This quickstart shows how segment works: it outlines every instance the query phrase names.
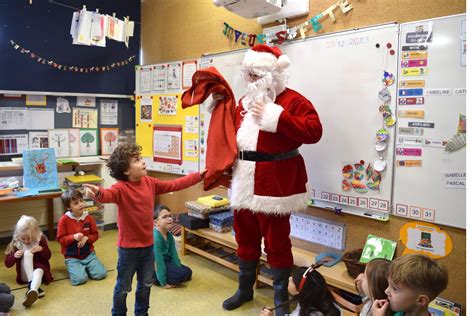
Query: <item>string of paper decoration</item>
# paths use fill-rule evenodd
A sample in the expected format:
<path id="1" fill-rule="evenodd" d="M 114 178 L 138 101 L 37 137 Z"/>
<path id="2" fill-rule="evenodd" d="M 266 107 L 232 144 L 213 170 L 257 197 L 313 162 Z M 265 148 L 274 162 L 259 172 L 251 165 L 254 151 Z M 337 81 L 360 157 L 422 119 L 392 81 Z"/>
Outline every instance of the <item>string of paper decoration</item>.
<path id="1" fill-rule="evenodd" d="M 58 70 L 76 72 L 82 73 L 99 72 L 103 72 L 112 70 L 115 68 L 126 66 L 134 60 L 136 56 L 133 55 L 126 59 L 108 65 L 85 67 L 74 66 L 60 64 L 55 61 L 46 59 L 27 49 L 21 46 L 12 40 L 10 40 L 10 43 L 14 49 L 20 53 L 25 55 L 35 60 L 39 63 L 50 66 Z"/>
<path id="2" fill-rule="evenodd" d="M 345 14 L 354 8 L 352 6 L 347 0 L 338 0 L 337 2 L 325 10 L 304 23 L 298 25 L 276 33 L 256 34 L 249 34 L 238 30 L 229 25 L 228 23 L 224 22 L 223 34 L 230 40 L 234 40 L 235 44 L 240 41 L 241 45 L 253 47 L 256 41 L 260 44 L 267 43 L 267 44 L 276 42 L 276 43 L 281 44 L 285 41 L 297 39 L 298 35 L 303 39 L 306 37 L 306 33 L 311 29 L 307 29 L 312 27 L 313 31 L 317 32 L 322 29 L 321 20 L 328 15 L 332 21 L 335 22 L 336 18 L 333 11 L 339 7 L 344 15 Z"/>
<path id="3" fill-rule="evenodd" d="M 96 12 L 88 11 L 84 5 L 82 10 L 73 13 L 70 30 L 70 34 L 73 40 L 73 44 L 79 45 L 106 47 L 106 39 L 124 42 L 127 48 L 129 47 L 129 38 L 133 36 L 134 30 L 134 22 L 129 20 L 128 16 L 121 20 L 115 17 L 115 12 L 112 16 L 100 14 L 97 8 Z"/>

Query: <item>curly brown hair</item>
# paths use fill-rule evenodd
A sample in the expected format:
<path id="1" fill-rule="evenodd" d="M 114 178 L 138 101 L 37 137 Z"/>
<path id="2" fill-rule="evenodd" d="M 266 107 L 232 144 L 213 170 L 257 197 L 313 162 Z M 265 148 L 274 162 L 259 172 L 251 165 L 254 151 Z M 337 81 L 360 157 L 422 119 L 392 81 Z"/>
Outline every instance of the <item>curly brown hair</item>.
<path id="1" fill-rule="evenodd" d="M 113 152 L 107 162 L 107 166 L 110 171 L 110 175 L 117 180 L 123 180 L 125 181 L 129 179 L 125 173 L 129 167 L 129 159 L 136 156 L 139 156 L 142 150 L 141 146 L 134 144 L 123 143 L 119 145 Z"/>

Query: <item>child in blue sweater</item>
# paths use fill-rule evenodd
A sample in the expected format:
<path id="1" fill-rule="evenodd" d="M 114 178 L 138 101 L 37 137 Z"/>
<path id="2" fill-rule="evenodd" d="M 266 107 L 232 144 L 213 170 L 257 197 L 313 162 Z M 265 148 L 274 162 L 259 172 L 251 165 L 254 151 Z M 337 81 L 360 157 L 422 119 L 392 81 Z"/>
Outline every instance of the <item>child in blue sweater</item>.
<path id="1" fill-rule="evenodd" d="M 154 217 L 154 247 L 155 265 L 156 277 L 160 285 L 166 289 L 173 288 L 182 283 L 191 279 L 192 270 L 186 266 L 182 265 L 178 256 L 173 235 L 168 231 L 173 222 L 171 213 L 168 207 L 164 205 L 159 205 L 155 208 Z"/>

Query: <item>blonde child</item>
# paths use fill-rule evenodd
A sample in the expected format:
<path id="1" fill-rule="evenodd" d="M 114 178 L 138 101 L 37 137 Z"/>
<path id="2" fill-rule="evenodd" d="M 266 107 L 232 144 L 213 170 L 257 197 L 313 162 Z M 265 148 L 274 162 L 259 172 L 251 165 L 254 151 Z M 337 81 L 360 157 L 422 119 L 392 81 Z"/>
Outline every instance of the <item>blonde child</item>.
<path id="1" fill-rule="evenodd" d="M 154 217 L 154 221 L 155 225 L 153 233 L 154 235 L 154 252 L 156 271 L 156 277 L 161 286 L 168 289 L 173 288 L 182 283 L 189 280 L 192 275 L 192 271 L 189 267 L 182 265 L 177 252 L 173 235 L 169 230 L 169 229 L 173 222 L 172 220 L 172 216 L 168 207 L 164 205 L 158 205 L 155 210 Z"/>
<path id="2" fill-rule="evenodd" d="M 41 283 L 48 284 L 53 280 L 50 267 L 49 260 L 51 257 L 51 252 L 48 247 L 47 240 L 41 231 L 36 219 L 30 216 L 23 215 L 16 224 L 12 240 L 6 248 L 5 267 L 11 267 L 16 264 L 17 279 L 16 280 L 18 284 L 28 284 L 28 288 L 23 303 L 24 307 L 30 307 L 39 297 L 43 297 L 45 293 L 40 287 Z"/>
<path id="3" fill-rule="evenodd" d="M 429 315 L 428 306 L 430 302 L 434 299 L 447 287 L 448 281 L 448 274 L 445 268 L 438 264 L 435 260 L 423 255 L 413 254 L 415 255 L 407 255 L 397 258 L 391 263 L 389 271 L 388 280 L 389 285 L 385 291 L 388 299 L 375 301 L 372 308 L 372 315 L 377 316 L 385 315 L 389 307 L 396 315 L 404 315 L 408 316 L 421 315 Z"/>
<path id="4" fill-rule="evenodd" d="M 57 235 L 57 239 L 61 245 L 61 251 L 65 258 L 65 262 L 70 276 L 70 281 L 73 286 L 85 283 L 89 278 L 97 280 L 103 279 L 107 276 L 107 271 L 96 255 L 93 244 L 98 240 L 98 230 L 94 218 L 84 211 L 84 202 L 82 192 L 70 189 L 62 193 L 61 199 L 65 208 L 66 212 L 60 219 L 58 223 Z"/>
<path id="5" fill-rule="evenodd" d="M 378 299 L 386 299 L 385 289 L 389 286 L 387 280 L 390 263 L 390 261 L 383 259 L 372 259 L 366 266 L 364 273 L 361 273 L 356 279 L 355 284 L 359 293 L 363 298 L 364 306 L 359 316 L 364 316 L 371 315 L 371 308 L 374 301 Z"/>
<path id="6" fill-rule="evenodd" d="M 114 289 L 112 315 L 125 315 L 127 311 L 126 302 L 127 293 L 131 291 L 131 285 L 134 274 L 137 273 L 137 284 L 135 296 L 135 315 L 146 315 L 149 308 L 150 289 L 154 281 L 154 271 L 153 264 L 154 260 L 153 249 L 154 204 L 156 195 L 184 189 L 201 181 L 204 170 L 201 174 L 197 172 L 172 181 L 164 181 L 147 176 L 146 165 L 140 154 L 141 147 L 134 144 L 122 144 L 117 147 L 108 160 L 107 165 L 111 174 L 118 182 L 108 189 L 103 188 L 93 185 L 84 185 L 87 189 L 87 195 L 101 202 L 117 204 L 118 248 L 117 281 Z"/>
<path id="7" fill-rule="evenodd" d="M 290 301 L 296 301 L 297 305 L 296 309 L 289 316 L 336 316 L 341 315 L 341 310 L 336 304 L 334 298 L 328 288 L 324 278 L 317 270 L 317 266 L 313 265 L 310 267 L 299 267 L 295 269 L 289 279 L 288 288 L 288 293 L 294 297 Z M 277 306 L 274 308 L 265 307 L 261 312 L 261 316 L 272 316 L 274 315 L 273 311 L 281 307 Z M 281 305 L 287 304 L 290 302 L 286 302 Z"/>

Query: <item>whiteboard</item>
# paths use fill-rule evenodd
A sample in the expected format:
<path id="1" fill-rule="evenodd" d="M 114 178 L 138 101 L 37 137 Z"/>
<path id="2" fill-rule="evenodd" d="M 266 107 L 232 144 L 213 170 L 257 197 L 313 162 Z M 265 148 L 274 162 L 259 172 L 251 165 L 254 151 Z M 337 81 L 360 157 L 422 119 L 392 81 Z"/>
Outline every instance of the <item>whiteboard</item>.
<path id="1" fill-rule="evenodd" d="M 403 46 L 414 45 L 407 42 L 407 32 L 411 34 L 422 27 L 424 32 L 432 30 L 432 42 L 419 44 L 427 46 L 427 75 L 421 76 L 403 76 L 400 61 L 400 73 L 399 80 L 425 80 L 423 91 L 424 105 L 399 105 L 397 110 L 422 110 L 426 113 L 424 119 L 398 118 L 397 139 L 397 148 L 416 148 L 416 146 L 405 146 L 403 138 L 409 136 L 399 133 L 399 127 L 408 127 L 410 122 L 434 123 L 434 128 L 422 128 L 424 134 L 415 136 L 422 139 L 422 145 L 418 147 L 422 151 L 419 157 L 396 155 L 396 160 L 417 159 L 421 160 L 422 167 L 399 167 L 395 163 L 393 199 L 395 215 L 403 216 L 462 228 L 466 228 L 466 192 L 465 188 L 466 156 L 466 148 L 452 153 L 446 152 L 443 147 L 439 147 L 439 142 L 449 140 L 457 131 L 459 118 L 459 114 L 466 114 L 466 97 L 465 90 L 466 86 L 465 47 L 465 27 L 466 17 L 464 14 L 430 20 L 400 24 L 400 55 Z M 431 146 L 424 146 L 427 139 L 431 142 Z M 450 181 L 446 187 L 445 180 Z"/>
<path id="2" fill-rule="evenodd" d="M 297 41 L 281 46 L 282 51 L 288 55 L 291 61 L 288 87 L 295 89 L 311 101 L 319 114 L 323 127 L 323 137 L 319 143 L 312 145 L 304 145 L 299 149 L 304 158 L 312 190 L 314 205 L 326 207 L 342 206 L 344 212 L 360 214 L 367 213 L 371 201 L 376 203 L 369 213 L 384 215 L 388 214 L 390 205 L 392 188 L 393 136 L 389 138 L 385 156 L 387 167 L 382 174 L 382 180 L 379 191 L 370 190 L 366 193 L 357 193 L 353 189 L 347 192 L 343 191 L 341 185 L 343 179 L 341 169 L 347 163 L 355 163 L 361 160 L 372 164 L 379 156 L 374 148 L 375 132 L 382 127 L 383 121 L 382 116 L 379 112 L 378 93 L 382 86 L 383 69 L 396 74 L 397 66 L 398 25 L 393 24 L 344 32 Z M 229 83 L 233 89 L 237 100 L 246 92 L 240 70 L 246 49 L 238 51 L 215 55 L 201 58 L 203 63 L 215 66 Z M 205 109 L 200 109 L 204 120 L 201 142 L 200 161 L 201 169 L 205 164 L 205 141 L 210 115 Z M 331 192 L 330 199 L 340 195 L 348 197 L 341 202 L 328 201 L 321 199 L 323 192 Z M 396 85 L 392 84 L 389 88 L 395 102 Z M 391 44 L 395 54 L 391 56 L 386 46 L 387 42 Z M 367 202 L 367 207 L 358 207 L 358 198 Z M 357 203 L 353 206 L 347 205 L 349 196 Z M 374 47 L 379 42 L 380 48 Z M 390 134 L 395 129 L 391 127 Z M 209 106 L 206 102 L 203 107 Z"/>

